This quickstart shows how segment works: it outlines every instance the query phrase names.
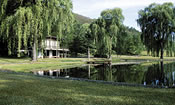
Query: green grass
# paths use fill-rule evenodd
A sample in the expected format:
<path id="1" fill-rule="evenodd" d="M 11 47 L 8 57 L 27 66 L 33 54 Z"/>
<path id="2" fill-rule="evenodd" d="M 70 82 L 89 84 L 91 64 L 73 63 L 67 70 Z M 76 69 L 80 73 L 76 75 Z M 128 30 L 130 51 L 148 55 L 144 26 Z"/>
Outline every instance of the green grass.
<path id="1" fill-rule="evenodd" d="M 80 66 L 84 63 L 80 62 L 74 62 L 76 63 L 70 62 L 72 63 L 39 63 L 23 64 L 6 64 L 1 66 L 0 65 L 1 69 L 6 70 L 10 70 L 18 72 L 26 72 L 40 70 L 44 70 L 57 69 L 66 68 L 70 68 Z"/>
<path id="2" fill-rule="evenodd" d="M 82 58 L 62 58 L 58 59 L 38 59 L 38 61 L 37 62 L 33 62 L 28 59 L 29 60 L 19 59 L 10 59 L 6 61 L 6 63 L 5 60 L 0 60 L 5 62 L 3 62 L 3 64 L 1 61 L 0 67 L 0 69 L 6 70 L 10 70 L 18 72 L 27 72 L 39 70 L 46 70 L 55 69 L 68 68 L 80 66 L 84 64 L 85 64 L 86 59 Z M 13 61 L 15 62 L 12 62 Z"/>
<path id="3" fill-rule="evenodd" d="M 155 89 L 151 88 L 133 87 L 115 86 L 96 83 L 86 82 L 75 81 L 69 80 L 51 79 L 39 77 L 37 77 L 30 75 L 26 75 L 14 74 L 4 73 L 0 72 L 0 104 L 3 105 L 173 105 L 175 102 L 174 98 L 175 96 L 175 90 L 173 89 Z"/>
<path id="4" fill-rule="evenodd" d="M 140 55 L 143 56 L 147 56 L 151 54 L 152 53 L 148 54 L 147 51 L 142 51 Z M 164 54 L 163 54 L 165 58 L 167 55 L 167 53 L 165 49 L 164 51 Z M 172 54 L 173 55 L 174 55 L 173 51 Z"/>
<path id="5" fill-rule="evenodd" d="M 26 74 L 25 75 L 19 74 L 8 73 L 0 72 L 0 105 L 173 105 L 175 102 L 174 98 L 175 96 L 175 89 L 156 89 L 150 88 L 134 87 L 118 86 L 108 85 L 97 83 L 85 82 L 68 80 L 54 79 L 44 78 Z M 79 58 L 45 59 L 40 59 L 36 62 L 32 62 L 29 58 L 22 59 L 18 59 L 0 58 L 0 69 L 4 69 L 19 72 L 27 72 L 37 70 L 45 70 L 62 68 L 66 68 L 80 66 L 86 62 L 89 59 L 85 58 Z M 117 57 L 115 55 L 113 61 L 118 63 L 121 58 L 127 58 L 134 59 L 138 57 L 124 56 Z M 107 60 L 105 59 L 92 59 L 90 60 L 98 61 Z M 147 59 L 150 57 L 144 57 L 144 59 Z M 142 57 L 137 59 L 143 59 Z M 154 57 L 150 59 L 155 59 Z"/>
<path id="6" fill-rule="evenodd" d="M 4 58 L 0 57 L 0 63 L 29 63 L 31 60 L 31 58 Z"/>
<path id="7" fill-rule="evenodd" d="M 48 58 L 42 59 L 38 59 L 38 61 L 36 62 L 32 62 L 30 58 L 23 58 L 19 59 L 15 58 L 0 58 L 0 69 L 6 70 L 10 70 L 18 72 L 27 72 L 41 70 L 59 69 L 66 68 L 70 68 L 80 66 L 87 63 L 85 62 L 89 60 L 88 59 L 86 58 L 60 58 L 58 59 L 54 58 L 50 59 Z M 112 63 L 116 63 L 120 62 L 121 59 L 140 60 L 161 60 L 157 57 L 145 56 L 127 56 L 123 55 L 121 56 L 113 55 Z M 91 58 L 90 60 L 93 61 L 104 61 L 108 59 L 103 58 Z M 165 57 L 165 60 L 174 60 L 175 58 L 175 57 Z"/>
<path id="8" fill-rule="evenodd" d="M 128 59 L 141 60 L 160 60 L 160 57 L 154 57 L 150 55 L 150 57 L 148 53 L 147 55 L 147 51 L 142 51 L 140 55 L 138 56 L 122 55 L 113 55 L 113 58 L 116 59 L 116 58 L 119 59 Z M 175 59 L 175 57 L 167 57 L 166 51 L 164 51 L 164 60 L 170 60 Z"/>
<path id="9" fill-rule="evenodd" d="M 135 56 L 123 55 L 117 56 L 119 55 L 113 55 L 113 59 L 122 59 L 135 60 L 160 60 L 160 57 L 144 56 Z M 175 60 L 175 57 L 164 57 L 164 60 Z"/>
<path id="10" fill-rule="evenodd" d="M 147 51 L 142 51 L 140 55 L 145 56 L 147 56 L 147 54 L 148 56 Z"/>
<path id="11" fill-rule="evenodd" d="M 88 60 L 87 58 L 58 58 L 60 59 L 52 58 L 38 59 L 38 61 L 34 62 L 30 61 L 32 60 L 28 58 L 29 59 L 18 59 L 0 58 L 0 69 L 3 70 L 9 70 L 19 72 L 26 72 L 42 70 L 58 69 L 67 68 L 71 68 L 81 66 L 84 64 L 86 64 L 86 60 L 87 62 Z M 92 61 L 103 61 L 107 59 L 102 58 L 91 58 L 93 59 L 89 59 Z"/>

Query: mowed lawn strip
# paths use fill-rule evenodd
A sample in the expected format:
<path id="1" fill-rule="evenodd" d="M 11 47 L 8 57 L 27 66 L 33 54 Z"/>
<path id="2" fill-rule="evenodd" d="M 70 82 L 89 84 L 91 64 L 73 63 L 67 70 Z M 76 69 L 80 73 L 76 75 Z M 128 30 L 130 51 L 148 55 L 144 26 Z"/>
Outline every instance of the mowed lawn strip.
<path id="1" fill-rule="evenodd" d="M 81 66 L 84 64 L 86 64 L 86 61 L 88 61 L 88 58 L 52 58 L 38 59 L 38 61 L 34 62 L 29 58 L 19 58 L 21 59 L 13 58 L 0 58 L 0 70 L 9 70 L 19 72 L 27 72 L 41 70 L 60 69 L 67 68 L 71 68 Z M 139 60 L 160 60 L 159 58 L 155 58 L 150 56 L 115 56 L 114 54 L 112 61 L 114 63 L 118 63 L 122 62 L 119 60 L 122 59 L 138 60 L 139 63 Z M 109 59 L 101 58 L 91 58 L 90 61 L 100 61 L 102 62 L 107 60 Z M 165 60 L 172 60 L 175 58 L 173 57 L 165 57 Z"/>
<path id="2" fill-rule="evenodd" d="M 160 61 L 160 57 L 147 56 L 137 55 L 139 56 L 135 55 L 137 56 L 122 55 L 113 55 L 112 58 L 115 59 L 121 59 L 134 60 L 155 60 Z M 164 56 L 164 60 L 166 61 L 167 60 L 175 60 L 175 57 L 168 57 Z"/>
<path id="3" fill-rule="evenodd" d="M 84 64 L 85 63 L 79 62 L 71 62 L 63 63 L 65 62 L 61 63 L 62 62 L 58 63 L 51 62 L 49 63 L 32 63 L 28 64 L 30 63 L 26 64 L 10 64 L 0 65 L 1 67 L 1 69 L 5 70 L 9 70 L 19 72 L 27 72 L 41 70 L 48 70 L 52 69 L 52 70 L 56 69 L 69 68 L 80 66 Z"/>
<path id="4" fill-rule="evenodd" d="M 16 58 L 0 58 L 0 70 L 9 70 L 19 72 L 26 72 L 42 70 L 58 69 L 69 68 L 77 67 L 81 66 L 85 64 L 87 64 L 88 59 L 86 58 L 50 58 L 38 59 L 38 61 L 34 62 L 29 58 L 18 59 Z M 107 60 L 109 59 L 101 58 L 92 58 L 89 60 L 94 61 L 102 61 L 102 62 Z"/>
<path id="5" fill-rule="evenodd" d="M 9 70 L 19 72 L 27 72 L 39 70 L 46 70 L 55 69 L 70 68 L 74 67 L 81 66 L 86 63 L 86 59 L 82 58 L 65 58 L 55 59 L 51 59 L 45 58 L 47 59 L 37 59 L 39 60 L 35 62 L 29 61 L 31 60 L 26 60 L 25 61 L 26 62 L 21 62 L 25 59 L 11 59 L 7 60 L 7 62 L 3 62 L 3 63 L 1 62 L 6 60 L 1 59 L 0 68 L 2 70 Z M 15 63 L 13 62 L 13 63 L 10 61 L 16 61 Z"/>

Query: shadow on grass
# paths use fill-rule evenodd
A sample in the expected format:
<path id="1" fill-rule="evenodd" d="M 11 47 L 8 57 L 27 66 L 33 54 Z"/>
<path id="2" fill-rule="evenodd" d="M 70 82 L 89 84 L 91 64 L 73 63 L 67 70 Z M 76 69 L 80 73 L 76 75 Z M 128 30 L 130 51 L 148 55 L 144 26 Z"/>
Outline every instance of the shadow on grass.
<path id="1" fill-rule="evenodd" d="M 116 86 L 111 85 L 107 85 L 95 83 L 83 82 L 68 80 L 51 79 L 45 78 L 26 75 L 15 74 L 5 73 L 0 72 L 0 103 L 3 105 L 121 105 L 173 105 L 175 102 L 174 98 L 175 96 L 175 90 L 173 89 L 162 89 L 144 88 Z"/>

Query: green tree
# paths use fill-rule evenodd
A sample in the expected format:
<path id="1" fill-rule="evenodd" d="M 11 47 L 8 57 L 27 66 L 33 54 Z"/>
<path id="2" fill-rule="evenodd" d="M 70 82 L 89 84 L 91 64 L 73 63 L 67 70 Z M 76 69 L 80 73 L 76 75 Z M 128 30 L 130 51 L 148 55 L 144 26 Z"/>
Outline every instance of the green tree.
<path id="1" fill-rule="evenodd" d="M 28 49 L 28 47 L 32 46 L 33 52 L 33 60 L 36 61 L 37 59 L 37 50 L 39 45 L 45 37 L 49 35 L 54 34 L 58 37 L 56 38 L 61 38 L 63 31 L 65 30 L 69 31 L 71 26 L 72 21 L 73 23 L 72 4 L 70 0 L 19 0 L 15 1 L 11 0 L 1 0 L 0 3 L 0 39 L 7 43 L 8 53 L 9 55 L 17 53 L 17 56 L 20 57 L 20 50 L 23 49 Z"/>
<path id="2" fill-rule="evenodd" d="M 140 36 L 141 33 L 135 29 L 133 28 L 131 28 L 124 26 L 120 28 L 120 30 L 119 34 L 117 38 L 117 43 L 115 43 L 114 47 L 113 45 L 113 50 L 117 52 L 116 53 L 120 55 L 120 54 L 124 54 L 127 55 L 125 54 L 134 55 L 139 55 L 143 49 L 144 47 L 141 41 Z"/>
<path id="3" fill-rule="evenodd" d="M 141 36 L 142 40 L 148 51 L 149 52 L 156 53 L 157 56 L 161 55 L 160 58 L 163 59 L 164 48 L 167 47 L 168 43 L 174 41 L 174 30 L 173 30 L 175 26 L 174 19 L 175 15 L 173 10 L 174 8 L 173 4 L 171 3 L 167 3 L 161 4 L 163 5 L 153 3 L 153 4 L 150 5 L 143 10 L 140 10 L 139 13 L 139 18 L 137 21 L 141 28 L 142 32 Z"/>
<path id="4" fill-rule="evenodd" d="M 122 10 L 118 8 L 114 8 L 116 9 L 111 9 L 105 10 L 101 13 L 101 17 L 96 20 L 96 21 L 92 23 L 90 27 L 91 29 L 91 31 L 94 36 L 97 50 L 97 54 L 102 57 L 103 56 L 109 56 L 107 57 L 111 58 L 112 51 L 112 47 L 113 43 L 116 43 L 118 34 L 119 32 L 120 27 L 122 26 L 122 21 L 123 23 L 124 18 L 122 14 Z"/>
<path id="5" fill-rule="evenodd" d="M 92 37 L 90 33 L 89 23 L 88 25 L 87 23 L 83 24 L 75 23 L 74 25 L 74 29 L 73 36 L 75 37 L 73 37 L 71 42 L 69 48 L 72 54 L 76 56 L 79 54 L 77 53 L 81 53 L 83 54 L 87 53 L 88 49 L 88 48 L 92 48 L 93 46 Z"/>
<path id="6" fill-rule="evenodd" d="M 127 28 L 126 33 L 127 33 L 126 44 L 127 54 L 133 55 L 137 55 L 140 54 L 143 49 L 144 46 L 143 45 L 141 41 L 140 34 L 140 32 L 139 32 L 133 28 Z"/>

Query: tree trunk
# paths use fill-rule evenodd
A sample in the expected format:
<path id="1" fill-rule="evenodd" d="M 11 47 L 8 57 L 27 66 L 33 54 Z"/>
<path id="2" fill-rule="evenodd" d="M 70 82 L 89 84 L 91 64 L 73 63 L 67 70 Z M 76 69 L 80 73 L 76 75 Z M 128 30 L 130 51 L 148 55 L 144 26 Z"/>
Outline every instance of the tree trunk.
<path id="1" fill-rule="evenodd" d="M 32 61 L 37 61 L 37 55 L 36 46 L 36 42 L 34 40 L 33 49 L 32 48 L 33 52 L 32 55 L 33 53 L 32 57 Z"/>
<path id="2" fill-rule="evenodd" d="M 89 63 L 88 68 L 88 79 L 90 79 L 90 78 L 91 74 L 90 76 L 91 72 L 91 67 Z"/>
<path id="3" fill-rule="evenodd" d="M 64 46 L 63 48 L 63 55 L 62 57 L 63 59 L 65 54 L 64 53 Z"/>
<path id="4" fill-rule="evenodd" d="M 164 80 L 164 64 L 162 60 L 161 62 L 161 78 L 160 82 L 162 82 L 163 84 Z"/>
<path id="5" fill-rule="evenodd" d="M 160 59 L 163 60 L 164 51 L 163 48 L 163 43 L 161 43 L 161 55 Z"/>
<path id="6" fill-rule="evenodd" d="M 88 46 L 88 59 L 90 62 L 90 48 Z"/>
<path id="7" fill-rule="evenodd" d="M 164 52 L 163 54 L 163 48 L 161 48 L 161 57 L 160 57 L 163 61 L 163 56 Z"/>
<path id="8" fill-rule="evenodd" d="M 110 77 L 109 76 L 110 81 L 113 81 L 112 69 L 112 65 L 110 63 L 109 65 Z"/>
<path id="9" fill-rule="evenodd" d="M 111 57 L 112 53 L 110 49 L 109 54 L 109 60 L 112 60 L 112 55 Z"/>
<path id="10" fill-rule="evenodd" d="M 111 57 L 112 53 L 112 37 L 111 40 L 110 45 L 111 43 L 111 45 L 109 49 L 109 59 L 112 60 L 112 55 Z"/>

